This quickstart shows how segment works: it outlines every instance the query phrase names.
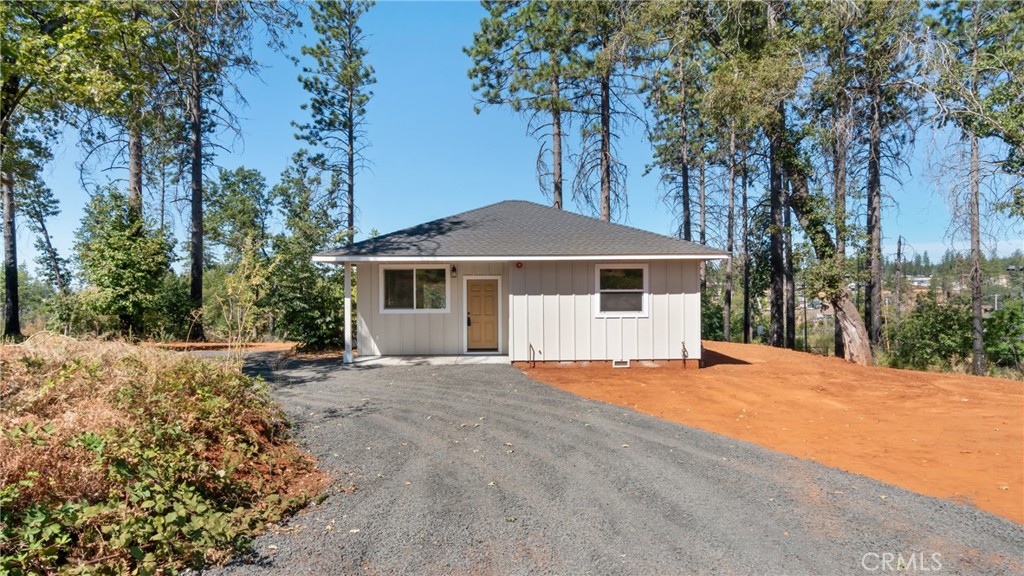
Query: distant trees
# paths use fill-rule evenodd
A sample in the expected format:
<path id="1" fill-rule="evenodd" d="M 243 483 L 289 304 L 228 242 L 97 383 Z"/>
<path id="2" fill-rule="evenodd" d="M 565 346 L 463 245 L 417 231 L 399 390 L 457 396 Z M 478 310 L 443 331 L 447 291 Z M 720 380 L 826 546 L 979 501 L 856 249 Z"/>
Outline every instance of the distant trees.
<path id="1" fill-rule="evenodd" d="M 1001 267 L 982 253 L 986 207 L 1024 215 L 1024 5 L 988 0 L 929 1 L 925 8 L 899 0 L 803 3 L 653 0 L 648 2 L 483 1 L 483 19 L 466 50 L 478 108 L 497 105 L 522 114 L 528 131 L 540 141 L 535 167 L 540 188 L 561 209 L 571 193 L 574 206 L 609 220 L 622 219 L 628 206 L 626 167 L 616 155 L 616 139 L 637 125 L 652 143 L 652 166 L 661 175 L 662 201 L 673 213 L 673 232 L 682 239 L 723 245 L 739 259 L 701 269 L 702 304 L 715 335 L 793 347 L 797 340 L 797 302 L 820 302 L 834 316 L 831 350 L 851 361 L 870 364 L 876 356 L 914 365 L 901 355 L 929 324 L 926 318 L 950 319 L 962 286 L 972 294 L 969 327 L 972 371 L 1003 370 L 1016 353 L 1012 333 L 1018 292 Z M 114 3 L 82 0 L 59 3 L 20 2 L 5 4 L 0 97 L 0 193 L 3 197 L 5 336 L 17 337 L 21 332 L 19 286 L 39 286 L 64 330 L 108 330 L 165 337 L 254 333 L 284 335 L 318 345 L 339 341 L 341 329 L 338 271 L 311 263 L 313 252 L 353 241 L 357 231 L 356 181 L 368 141 L 366 112 L 375 80 L 361 27 L 370 0 L 319 0 L 308 5 L 314 36 L 296 52 L 309 117 L 294 124 L 306 148 L 297 152 L 276 186 L 251 167 L 214 170 L 219 134 L 236 129 L 237 77 L 258 71 L 252 44 L 260 35 L 281 49 L 282 35 L 296 20 L 289 3 L 229 0 Z M 969 257 L 954 253 L 933 264 L 900 241 L 899 268 L 886 268 L 884 206 L 901 203 L 899 189 L 917 129 L 957 136 L 959 159 L 946 174 L 970 243 Z M 102 152 L 128 179 L 98 187 L 79 232 L 75 260 L 58 253 L 51 236 L 61 191 L 50 191 L 42 176 L 52 148 L 71 128 L 94 163 Z M 36 235 L 39 282 L 20 282 L 14 231 L 20 222 Z M 170 270 L 174 204 L 187 207 L 187 274 Z M 910 309 L 905 275 L 934 273 L 935 301 Z"/>
<path id="2" fill-rule="evenodd" d="M 469 74 L 482 101 L 549 118 L 556 150 L 564 146 L 564 119 L 571 116 L 581 128 L 575 160 L 574 199 L 606 218 L 617 193 L 624 202 L 626 189 L 615 179 L 614 118 L 643 109 L 656 167 L 662 174 L 666 202 L 676 213 L 680 238 L 693 239 L 694 212 L 699 213 L 700 241 L 712 239 L 741 254 L 743 280 L 742 339 L 749 339 L 758 323 L 750 317 L 764 304 L 757 286 L 767 280 L 767 319 L 760 337 L 771 345 L 794 346 L 798 289 L 805 303 L 816 295 L 824 298 L 835 317 L 834 352 L 855 363 L 873 363 L 874 351 L 888 352 L 893 340 L 887 339 L 882 215 L 884 202 L 899 202 L 897 190 L 926 107 L 924 92 L 936 94 L 930 129 L 951 121 L 1007 144 L 1000 168 L 1003 175 L 1020 175 L 1024 93 L 1019 80 L 1024 51 L 1021 4 L 994 1 L 934 2 L 922 13 L 915 4 L 893 0 L 802 5 L 776 1 L 733 3 L 712 0 L 563 4 L 526 1 L 483 2 L 487 15 L 467 52 L 474 60 Z M 710 269 L 707 285 L 727 316 L 722 335 L 732 337 L 734 268 L 731 262 Z M 975 356 L 982 355 L 980 307 L 973 324 Z M 1024 192 L 997 202 L 1014 214 Z M 972 35 L 979 36 L 976 62 L 967 57 Z M 559 22 L 562 35 L 550 35 L 550 22 Z M 863 300 L 849 290 L 864 290 Z M 935 41 L 926 42 L 926 26 Z"/>

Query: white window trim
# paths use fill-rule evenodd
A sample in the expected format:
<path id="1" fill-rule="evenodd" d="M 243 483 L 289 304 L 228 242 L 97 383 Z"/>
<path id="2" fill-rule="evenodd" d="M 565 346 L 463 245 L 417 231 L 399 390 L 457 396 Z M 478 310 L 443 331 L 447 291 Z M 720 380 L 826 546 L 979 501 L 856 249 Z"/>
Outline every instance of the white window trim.
<path id="1" fill-rule="evenodd" d="M 644 318 L 649 317 L 649 266 L 645 264 L 625 263 L 604 263 L 595 265 L 594 313 L 596 318 Z M 602 269 L 643 269 L 643 285 L 641 297 L 642 310 L 637 312 L 621 311 L 601 311 L 601 298 L 600 275 Z M 604 290 L 609 293 L 622 292 L 632 293 L 636 290 Z"/>
<path id="2" fill-rule="evenodd" d="M 445 314 L 450 312 L 451 306 L 451 280 L 449 272 L 450 266 L 446 264 L 442 265 L 422 265 L 411 264 L 407 265 L 381 265 L 379 273 L 379 314 Z M 385 281 L 384 276 L 386 270 L 416 270 L 419 269 L 439 269 L 444 271 L 445 285 L 445 308 L 441 309 L 394 308 L 386 308 L 385 303 Z M 413 297 L 415 306 L 415 281 L 416 276 L 414 271 Z"/>

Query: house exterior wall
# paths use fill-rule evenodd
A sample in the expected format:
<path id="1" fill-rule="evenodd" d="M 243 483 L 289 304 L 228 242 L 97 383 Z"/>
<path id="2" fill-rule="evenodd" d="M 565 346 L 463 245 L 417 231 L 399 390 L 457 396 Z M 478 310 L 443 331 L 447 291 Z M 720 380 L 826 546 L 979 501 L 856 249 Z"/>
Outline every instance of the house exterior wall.
<path id="1" fill-rule="evenodd" d="M 464 328 L 466 313 L 463 293 L 465 276 L 500 276 L 502 325 L 499 329 L 499 353 L 514 362 L 529 361 L 531 344 L 536 361 L 678 360 L 683 359 L 683 344 L 689 360 L 699 360 L 701 353 L 700 330 L 699 260 L 656 260 L 643 262 L 648 273 L 647 312 L 646 317 L 599 317 L 596 313 L 596 271 L 599 264 L 628 264 L 610 261 L 525 261 L 520 268 L 515 262 L 456 262 L 457 276 L 449 279 L 449 310 L 444 313 L 380 313 L 381 264 L 358 263 L 357 343 L 360 355 L 459 355 L 465 353 Z"/>
<path id="2" fill-rule="evenodd" d="M 444 313 L 402 312 L 381 313 L 380 305 L 381 285 L 381 264 L 359 262 L 357 270 L 357 343 L 360 356 L 397 355 L 459 355 L 465 353 L 463 336 L 466 317 L 463 298 L 464 278 L 468 276 L 501 276 L 500 286 L 501 316 L 507 316 L 508 289 L 507 266 L 505 262 L 456 262 L 457 274 L 453 279 L 449 273 L 448 311 Z M 504 355 L 508 352 L 507 323 L 503 323 L 499 333 L 499 354 Z M 436 263 L 450 269 L 453 263 Z"/>
<path id="3" fill-rule="evenodd" d="M 512 361 L 682 360 L 684 343 L 689 360 L 701 359 L 700 329 L 699 260 L 657 260 L 645 262 L 648 270 L 648 314 L 644 317 L 599 317 L 596 313 L 596 265 L 616 262 L 573 261 L 523 262 L 521 267 L 511 264 L 508 271 L 510 297 L 508 306 L 510 355 Z M 534 356 L 530 356 L 531 344 Z"/>

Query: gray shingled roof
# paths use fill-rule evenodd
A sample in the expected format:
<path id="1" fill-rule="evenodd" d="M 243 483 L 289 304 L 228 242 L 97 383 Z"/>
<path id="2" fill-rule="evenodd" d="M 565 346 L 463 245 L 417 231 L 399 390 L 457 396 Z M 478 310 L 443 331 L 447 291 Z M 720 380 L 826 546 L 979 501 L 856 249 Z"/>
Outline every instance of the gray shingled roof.
<path id="1" fill-rule="evenodd" d="M 456 260 L 461 258 L 506 260 L 510 259 L 632 257 L 649 256 L 659 258 L 718 259 L 728 257 L 728 253 L 702 245 L 525 201 L 504 201 L 358 242 L 349 247 L 317 254 L 315 260 L 337 262 L 384 259 L 393 260 L 449 259 Z"/>

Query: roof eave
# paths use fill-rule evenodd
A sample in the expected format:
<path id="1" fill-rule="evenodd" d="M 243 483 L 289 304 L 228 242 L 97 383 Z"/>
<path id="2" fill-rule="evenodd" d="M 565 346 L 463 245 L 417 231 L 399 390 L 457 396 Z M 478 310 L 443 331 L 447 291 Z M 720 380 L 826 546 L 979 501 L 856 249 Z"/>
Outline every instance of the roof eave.
<path id="1" fill-rule="evenodd" d="M 374 263 L 454 262 L 484 262 L 549 261 L 633 261 L 656 260 L 694 260 L 701 261 L 730 259 L 730 255 L 726 253 L 713 253 L 709 254 L 648 254 L 582 255 L 530 255 L 526 256 L 506 255 L 471 256 L 413 256 L 391 255 L 348 255 L 317 254 L 312 257 L 314 262 L 338 264 L 363 262 Z"/>

